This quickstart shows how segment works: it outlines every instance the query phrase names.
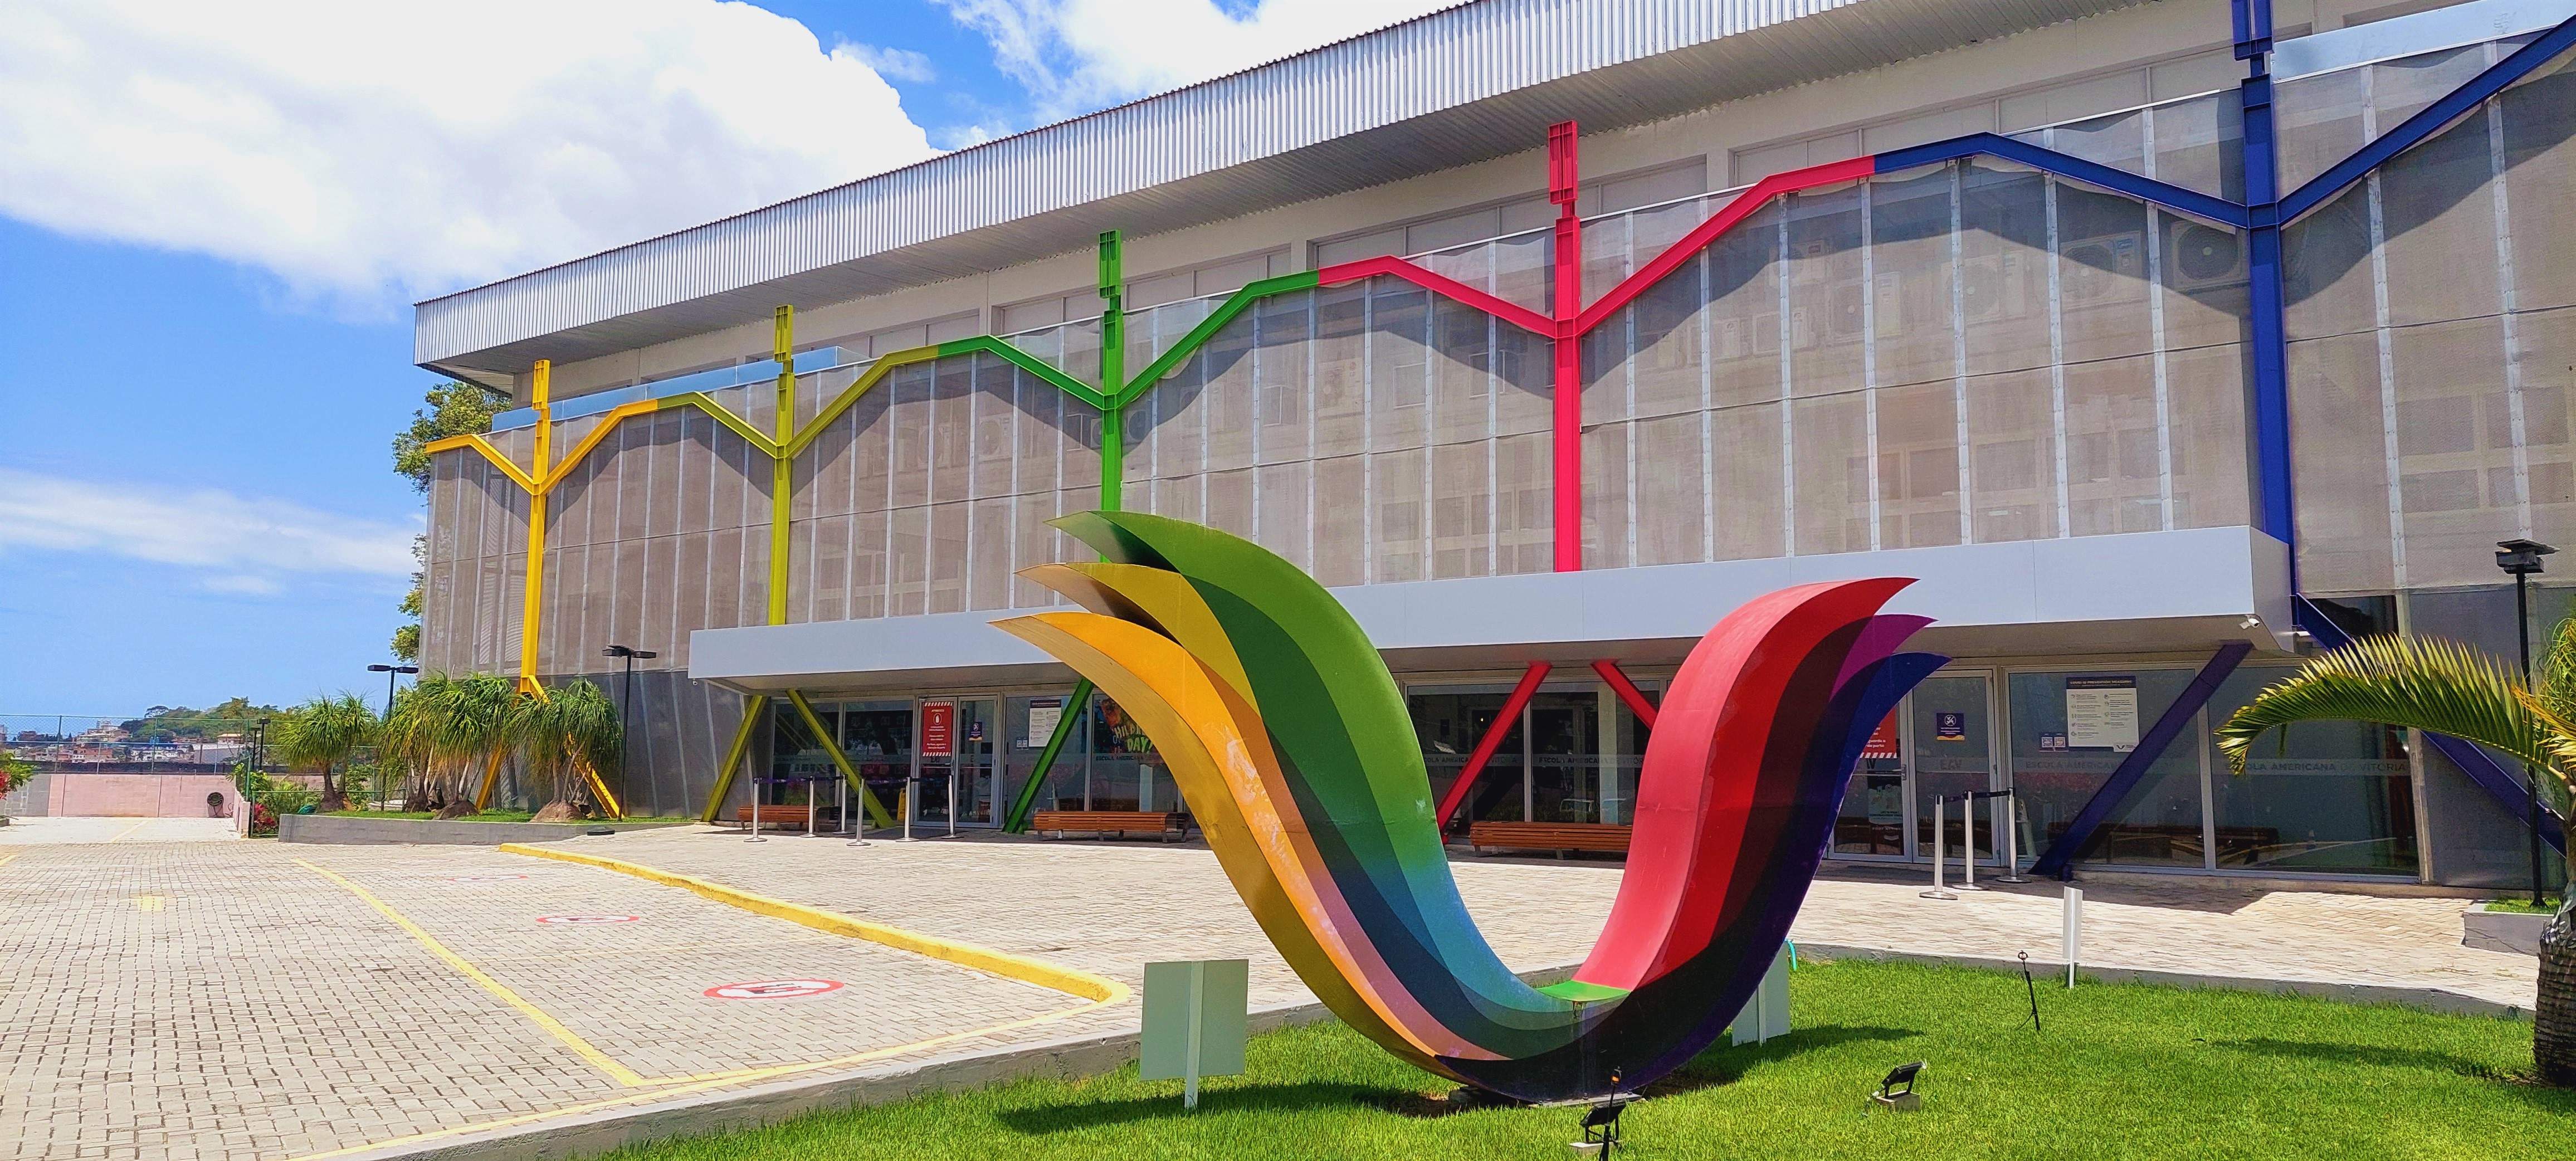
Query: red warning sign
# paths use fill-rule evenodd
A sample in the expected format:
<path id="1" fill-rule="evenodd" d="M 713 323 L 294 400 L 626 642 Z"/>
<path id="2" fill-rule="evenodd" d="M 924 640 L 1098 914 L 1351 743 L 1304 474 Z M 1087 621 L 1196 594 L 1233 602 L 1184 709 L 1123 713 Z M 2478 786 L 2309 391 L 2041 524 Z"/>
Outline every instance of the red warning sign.
<path id="1" fill-rule="evenodd" d="M 1891 713 L 1875 728 L 1867 740 L 1861 756 L 1866 759 L 1896 760 L 1901 758 L 1899 744 L 1898 725 L 1895 714 Z"/>
<path id="2" fill-rule="evenodd" d="M 707 988 L 702 994 L 708 997 L 724 999 L 769 999 L 806 997 L 836 991 L 845 985 L 840 981 L 802 979 L 785 980 L 749 981 Z"/>
<path id="3" fill-rule="evenodd" d="M 477 884 L 516 880 L 522 880 L 528 877 L 523 874 L 500 873 L 450 876 L 445 877 L 444 881 L 460 884 Z"/>
<path id="4" fill-rule="evenodd" d="M 921 756 L 952 756 L 954 752 L 954 716 L 956 707 L 953 702 L 936 701 L 922 703 Z"/>
<path id="5" fill-rule="evenodd" d="M 535 919 L 538 924 L 574 926 L 611 925 L 638 921 L 640 917 L 631 915 L 591 914 L 544 915 Z"/>

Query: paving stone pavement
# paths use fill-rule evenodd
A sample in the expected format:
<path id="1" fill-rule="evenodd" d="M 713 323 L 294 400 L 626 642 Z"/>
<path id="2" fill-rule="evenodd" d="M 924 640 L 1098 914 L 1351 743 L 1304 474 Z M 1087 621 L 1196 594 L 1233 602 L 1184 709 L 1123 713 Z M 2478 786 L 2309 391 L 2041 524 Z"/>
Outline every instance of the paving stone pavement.
<path id="1" fill-rule="evenodd" d="M 0 854 L 0 1126 L 0 1158 L 273 1158 L 325 1152 L 616 1102 L 670 1100 L 684 1077 L 843 1060 L 801 1075 L 828 1077 L 865 1053 L 873 1066 L 1136 1028 L 1134 1003 L 1091 1008 L 1060 994 L 798 926 L 607 871 L 472 848 L 291 846 L 260 842 L 16 846 Z M 1138 983 L 1149 959 L 1249 958 L 1256 1006 L 1311 1000 L 1253 924 L 1209 853 L 1196 847 L 1006 841 L 844 842 L 784 837 L 749 845 L 736 832 L 691 827 L 571 840 L 560 845 Z M 2090 885 L 2086 960 L 2103 966 L 2436 988 L 2527 1007 L 2534 991 L 2532 959 L 2459 947 L 2460 901 L 2176 883 Z M 2053 955 L 2059 923 L 2055 887 L 2034 884 L 1942 902 L 1917 898 L 1921 882 L 1856 871 L 1819 880 L 1793 932 L 1800 941 L 1966 956 Z M 1578 961 L 1605 917 L 1622 872 L 1599 863 L 1473 860 L 1456 864 L 1464 895 L 1500 955 L 1521 969 Z M 844 981 L 844 988 L 809 999 L 717 1001 L 700 994 L 715 983 L 808 977 Z M 360 898 L 361 889 L 563 1029 L 557 1036 Z M 634 924 L 539 925 L 542 915 L 636 915 Z M 737 1086 L 719 1078 L 685 1085 L 698 1094 Z M 981 1032 L 1022 1017 L 1050 1023 Z M 622 1082 L 601 1059 L 645 1082 Z"/>

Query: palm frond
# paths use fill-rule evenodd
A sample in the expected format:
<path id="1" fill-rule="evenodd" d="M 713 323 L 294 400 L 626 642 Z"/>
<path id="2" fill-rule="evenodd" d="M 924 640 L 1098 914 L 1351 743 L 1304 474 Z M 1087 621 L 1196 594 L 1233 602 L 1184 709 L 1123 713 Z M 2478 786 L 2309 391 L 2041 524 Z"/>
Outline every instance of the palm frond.
<path id="1" fill-rule="evenodd" d="M 2310 659 L 2290 678 L 2263 691 L 2216 730 L 2218 744 L 2234 772 L 2242 775 L 2252 742 L 2271 729 L 2307 720 L 2360 720 L 2443 733 L 2480 743 L 2536 764 L 2555 768 L 2560 758 L 2552 727 L 2535 710 L 2510 664 L 2465 644 L 2436 638 L 2371 637 Z"/>

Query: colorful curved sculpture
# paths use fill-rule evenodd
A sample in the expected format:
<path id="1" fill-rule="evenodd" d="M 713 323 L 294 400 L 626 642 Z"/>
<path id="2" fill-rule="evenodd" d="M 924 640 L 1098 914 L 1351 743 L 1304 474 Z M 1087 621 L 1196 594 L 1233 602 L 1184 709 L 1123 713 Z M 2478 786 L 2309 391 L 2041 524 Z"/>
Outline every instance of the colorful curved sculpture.
<path id="1" fill-rule="evenodd" d="M 1449 1078 L 1526 1102 L 1592 1097 L 1653 1082 L 1708 1047 L 1749 998 L 1782 942 L 1827 844 L 1848 774 L 1871 728 L 1945 658 L 1896 650 L 1926 619 L 1877 612 L 1909 580 L 1874 579 L 1795 586 L 1750 602 L 1720 622 L 1693 649 L 1669 688 L 1642 761 L 1627 872 L 1597 947 L 1569 982 L 1534 988 L 1508 970 L 1473 924 L 1447 864 L 1424 763 L 1402 695 L 1375 648 L 1338 601 L 1298 568 L 1252 543 L 1204 526 L 1136 513 L 1087 512 L 1054 523 L 1102 552 L 1104 562 L 1041 566 L 1022 573 L 1091 611 L 1038 614 L 996 622 L 1070 665 L 1117 701 L 1152 737 L 1230 880 L 1283 957 L 1336 1015 L 1399 1057 Z"/>

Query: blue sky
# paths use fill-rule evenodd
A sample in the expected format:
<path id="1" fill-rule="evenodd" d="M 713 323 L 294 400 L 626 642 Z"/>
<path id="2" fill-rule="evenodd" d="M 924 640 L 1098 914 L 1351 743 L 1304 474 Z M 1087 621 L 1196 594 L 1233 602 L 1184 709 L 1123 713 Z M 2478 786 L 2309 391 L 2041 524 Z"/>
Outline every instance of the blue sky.
<path id="1" fill-rule="evenodd" d="M 237 4 L 193 27 L 137 0 L 40 0 L 0 29 L 0 715 L 130 715 L 151 704 L 204 705 L 235 695 L 283 703 L 345 688 L 382 694 L 363 666 L 385 660 L 422 503 L 389 467 L 388 442 L 437 378 L 410 365 L 410 302 L 1245 66 L 1444 6 L 1436 0 L 773 0 L 761 12 L 705 0 L 490 0 L 446 6 L 438 16 L 362 12 L 321 21 L 264 3 Z"/>

